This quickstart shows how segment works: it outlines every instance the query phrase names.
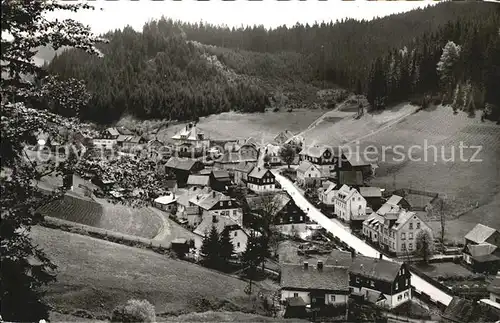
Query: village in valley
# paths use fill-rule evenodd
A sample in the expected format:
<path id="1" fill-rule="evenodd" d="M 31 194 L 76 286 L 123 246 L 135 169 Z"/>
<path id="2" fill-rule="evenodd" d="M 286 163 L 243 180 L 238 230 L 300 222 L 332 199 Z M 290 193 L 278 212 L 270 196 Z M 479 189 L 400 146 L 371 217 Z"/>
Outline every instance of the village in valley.
<path id="1" fill-rule="evenodd" d="M 0 225 L 1 291 L 0 322 L 261 322 L 500 323 L 500 5 L 475 1 L 406 1 L 403 8 L 395 2 L 318 1 L 295 2 L 255 1 L 94 1 L 2 0 Z"/>
<path id="2" fill-rule="evenodd" d="M 67 193 L 63 202 L 56 201 L 40 210 L 48 226 L 68 230 L 79 227 L 86 234 L 128 245 L 149 249 L 166 256 L 191 262 L 193 266 L 204 266 L 246 280 L 245 294 L 258 296 L 254 302 L 261 303 L 269 316 L 289 318 L 348 321 L 390 319 L 456 321 L 461 309 L 471 309 L 468 315 L 480 311 L 485 318 L 497 317 L 500 306 L 500 278 L 494 278 L 500 268 L 500 231 L 479 223 L 457 244 L 445 243 L 442 231 L 433 230 L 427 222 L 427 214 L 442 204 L 439 193 L 403 188 L 392 191 L 370 185 L 378 162 L 367 162 L 346 148 L 321 145 L 304 146 L 304 138 L 287 130 L 279 132 L 270 143 L 254 138 L 213 140 L 195 123 L 187 123 L 164 142 L 155 136 L 139 135 L 124 127 L 106 128 L 84 138 L 89 151 L 104 157 L 99 163 L 116 163 L 115 169 L 127 168 L 131 160 L 144 165 L 159 178 L 146 206 L 128 205 L 127 200 L 145 192 L 123 187 L 113 173 L 105 174 L 86 167 L 66 176 Z M 90 208 L 84 204 L 122 205 L 122 209 L 147 208 L 151 215 L 162 218 L 158 233 L 137 237 L 95 228 L 84 220 L 79 224 L 66 221 L 87 217 L 74 215 Z M 66 216 L 64 212 L 73 212 L 73 216 Z M 73 203 L 73 209 L 64 206 Z"/>

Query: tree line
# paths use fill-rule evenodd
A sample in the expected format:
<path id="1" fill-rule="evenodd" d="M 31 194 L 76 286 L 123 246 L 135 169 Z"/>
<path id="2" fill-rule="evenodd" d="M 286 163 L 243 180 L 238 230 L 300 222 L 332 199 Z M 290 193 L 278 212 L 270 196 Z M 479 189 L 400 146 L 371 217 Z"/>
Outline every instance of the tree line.
<path id="1" fill-rule="evenodd" d="M 392 103 L 429 94 L 446 94 L 446 103 L 451 103 L 457 86 L 475 94 L 476 106 L 483 107 L 487 102 L 499 107 L 499 95 L 493 90 L 500 75 L 498 58 L 499 42 L 498 28 L 500 17 L 498 6 L 492 3 L 464 2 L 445 2 L 425 8 L 368 21 L 349 19 L 311 24 L 297 24 L 292 27 L 283 26 L 272 29 L 256 26 L 234 28 L 203 23 L 186 23 L 165 18 L 145 24 L 141 33 L 129 27 L 104 34 L 110 41 L 100 47 L 104 57 L 92 57 L 77 50 L 67 51 L 55 57 L 47 68 L 63 78 L 73 77 L 84 79 L 93 96 L 87 108 L 82 111 L 82 117 L 103 122 L 116 121 L 122 114 L 131 114 L 141 118 L 195 119 L 201 116 L 232 110 L 248 112 L 263 111 L 271 102 L 272 92 L 280 91 L 281 87 L 293 85 L 289 92 L 293 93 L 295 88 L 327 83 L 341 86 L 357 93 L 366 94 L 373 109 L 382 109 Z M 462 49 L 454 68 L 451 84 L 445 70 L 437 71 L 445 46 L 450 40 Z"/>

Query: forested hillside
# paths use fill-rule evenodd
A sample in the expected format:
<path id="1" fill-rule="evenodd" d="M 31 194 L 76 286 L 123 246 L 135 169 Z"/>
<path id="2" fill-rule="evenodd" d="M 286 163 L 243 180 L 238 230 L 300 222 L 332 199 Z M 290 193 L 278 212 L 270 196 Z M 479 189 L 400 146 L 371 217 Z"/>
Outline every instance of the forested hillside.
<path id="1" fill-rule="evenodd" d="M 76 77 L 84 79 L 93 96 L 88 108 L 82 110 L 82 117 L 104 122 L 113 121 L 126 112 L 142 118 L 194 119 L 208 114 L 231 110 L 250 111 L 263 111 L 279 91 L 298 100 L 306 100 L 307 93 L 314 93 L 318 88 L 335 84 L 366 95 L 374 109 L 382 109 L 390 103 L 430 94 L 447 94 L 447 101 L 452 103 L 455 92 L 469 100 L 472 95 L 478 109 L 486 102 L 500 106 L 498 91 L 492 91 L 500 77 L 500 61 L 499 6 L 492 3 L 466 2 L 446 2 L 431 7 L 369 21 L 348 20 L 310 25 L 298 24 L 290 28 L 284 27 L 268 30 L 261 26 L 233 29 L 200 23 L 190 24 L 164 19 L 147 23 L 140 33 L 129 27 L 108 33 L 109 44 L 102 45 L 103 58 L 90 57 L 75 50 L 65 52 L 55 57 L 48 68 L 64 77 Z M 456 58 L 441 64 L 447 68 L 437 69 L 444 47 L 451 40 L 461 49 Z"/>

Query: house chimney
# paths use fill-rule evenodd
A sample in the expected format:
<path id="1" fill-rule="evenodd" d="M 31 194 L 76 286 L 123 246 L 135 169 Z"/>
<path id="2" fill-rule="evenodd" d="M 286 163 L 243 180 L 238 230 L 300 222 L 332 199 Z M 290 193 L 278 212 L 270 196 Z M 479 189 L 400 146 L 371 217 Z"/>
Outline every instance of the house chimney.
<path id="1" fill-rule="evenodd" d="M 379 253 L 379 259 L 382 260 L 383 256 L 383 254 L 381 253 Z"/>
<path id="2" fill-rule="evenodd" d="M 216 192 L 215 191 L 211 192 L 213 193 L 213 198 L 217 197 L 216 196 Z"/>
<path id="3" fill-rule="evenodd" d="M 307 270 L 308 268 L 308 262 L 306 261 L 304 261 L 303 266 L 304 270 Z"/>
<path id="4" fill-rule="evenodd" d="M 353 248 L 351 251 L 351 258 L 355 258 L 356 256 L 356 252 Z"/>
<path id="5" fill-rule="evenodd" d="M 323 269 L 323 263 L 320 259 L 319 261 L 318 259 L 317 266 L 318 271 L 322 271 Z"/>

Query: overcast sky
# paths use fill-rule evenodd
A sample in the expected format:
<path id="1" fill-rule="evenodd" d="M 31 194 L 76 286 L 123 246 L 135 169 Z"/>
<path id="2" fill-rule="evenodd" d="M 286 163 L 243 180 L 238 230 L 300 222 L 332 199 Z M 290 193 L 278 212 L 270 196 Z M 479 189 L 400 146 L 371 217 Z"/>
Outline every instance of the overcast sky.
<path id="1" fill-rule="evenodd" d="M 151 19 L 156 19 L 164 16 L 187 22 L 197 22 L 202 21 L 215 24 L 225 24 L 231 27 L 235 26 L 261 24 L 267 27 L 274 27 L 285 24 L 291 26 L 298 22 L 312 24 L 316 21 L 320 22 L 340 19 L 348 17 L 359 19 L 369 19 L 402 12 L 436 3 L 435 1 L 366 1 L 362 0 L 348 1 L 333 0 L 321 1 L 315 0 L 299 1 L 295 0 L 289 1 L 264 0 L 260 1 L 235 0 L 231 2 L 218 0 L 204 1 L 187 0 L 177 1 L 168 0 L 160 1 L 141 0 L 132 2 L 128 0 L 112 1 L 97 0 L 88 2 L 95 6 L 96 10 L 92 11 L 81 11 L 77 13 L 51 13 L 49 17 L 66 18 L 72 18 L 90 26 L 95 33 L 103 33 L 109 30 L 131 25 L 135 30 L 141 30 L 144 23 Z"/>

